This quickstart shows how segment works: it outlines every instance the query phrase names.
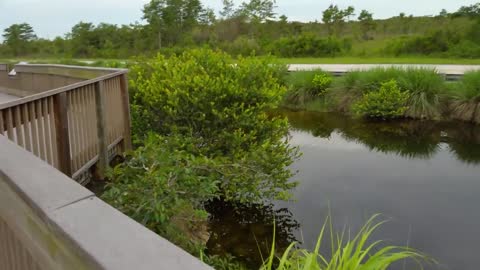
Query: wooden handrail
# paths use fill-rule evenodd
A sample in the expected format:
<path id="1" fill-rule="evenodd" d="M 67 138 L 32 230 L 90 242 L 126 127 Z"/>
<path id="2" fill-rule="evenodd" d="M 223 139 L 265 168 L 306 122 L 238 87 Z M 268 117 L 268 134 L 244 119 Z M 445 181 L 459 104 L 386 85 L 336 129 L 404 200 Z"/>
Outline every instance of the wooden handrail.
<path id="1" fill-rule="evenodd" d="M 93 71 L 110 72 L 106 74 L 101 73 L 98 77 L 82 81 L 22 98 L 13 101 L 0 104 L 0 135 L 4 134 L 10 139 L 58 169 L 67 175 L 82 183 L 86 183 L 92 176 L 91 167 L 97 166 L 96 177 L 103 178 L 105 170 L 111 158 L 131 148 L 129 103 L 128 96 L 128 86 L 126 77 L 127 69 L 84 68 Z M 49 67 L 75 69 L 81 69 L 84 67 L 74 67 L 58 65 L 21 65 L 21 67 Z"/>
<path id="2" fill-rule="evenodd" d="M 83 81 L 69 85 L 50 90 L 44 92 L 19 99 L 4 103 L 0 103 L 0 110 L 6 108 L 11 107 L 30 102 L 36 100 L 40 99 L 60 93 L 69 91 L 87 85 L 91 84 L 121 75 L 128 73 L 128 70 L 122 69 L 110 74 L 103 75 L 99 77 Z"/>

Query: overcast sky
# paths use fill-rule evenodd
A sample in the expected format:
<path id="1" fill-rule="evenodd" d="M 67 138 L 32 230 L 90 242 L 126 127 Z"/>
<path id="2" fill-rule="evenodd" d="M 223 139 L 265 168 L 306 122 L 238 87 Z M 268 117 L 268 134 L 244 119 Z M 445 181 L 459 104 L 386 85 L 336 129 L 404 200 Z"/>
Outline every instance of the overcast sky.
<path id="1" fill-rule="evenodd" d="M 137 21 L 141 22 L 141 9 L 148 0 L 0 0 L 0 31 L 12 24 L 26 22 L 31 24 L 39 37 L 50 38 L 57 36 L 62 36 L 70 30 L 72 26 L 81 21 L 98 23 L 103 22 L 118 24 L 128 24 Z M 402 11 L 409 15 L 431 15 L 438 14 L 442 8 L 452 11 L 457 10 L 460 6 L 473 4 L 479 0 L 345 0 L 277 0 L 277 14 L 287 14 L 290 20 L 307 21 L 320 20 L 322 11 L 332 3 L 344 7 L 352 5 L 358 10 L 365 9 L 373 12 L 375 18 L 386 18 L 397 15 Z M 217 10 L 221 8 L 222 0 L 201 0 L 205 5 Z M 240 4 L 243 0 L 236 0 Z"/>

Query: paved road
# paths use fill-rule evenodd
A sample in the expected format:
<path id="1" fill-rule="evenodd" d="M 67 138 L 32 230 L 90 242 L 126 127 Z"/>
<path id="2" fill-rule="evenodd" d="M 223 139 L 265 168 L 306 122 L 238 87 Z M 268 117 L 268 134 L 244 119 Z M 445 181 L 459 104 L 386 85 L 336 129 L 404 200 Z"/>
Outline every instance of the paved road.
<path id="1" fill-rule="evenodd" d="M 371 69 L 377 67 L 396 67 L 405 68 L 409 67 L 418 68 L 423 68 L 434 69 L 443 74 L 456 75 L 461 75 L 469 71 L 476 70 L 480 70 L 480 65 L 439 65 L 417 64 L 292 64 L 288 66 L 290 71 L 304 71 L 308 70 L 321 69 L 325 71 L 332 72 L 347 72 L 355 70 L 366 70 Z"/>
<path id="2" fill-rule="evenodd" d="M 3 103 L 8 102 L 13 100 L 18 99 L 18 97 L 6 94 L 0 92 L 0 103 Z"/>

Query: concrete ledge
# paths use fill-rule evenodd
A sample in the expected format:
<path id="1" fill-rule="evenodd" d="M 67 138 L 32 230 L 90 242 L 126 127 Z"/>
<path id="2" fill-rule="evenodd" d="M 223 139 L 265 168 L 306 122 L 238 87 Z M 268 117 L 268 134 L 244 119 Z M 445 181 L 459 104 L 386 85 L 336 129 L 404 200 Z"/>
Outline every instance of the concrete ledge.
<path id="1" fill-rule="evenodd" d="M 0 71 L 8 71 L 8 65 L 6 64 L 0 64 Z"/>
<path id="2" fill-rule="evenodd" d="M 105 269 L 109 270 L 178 269 L 212 269 L 197 259 L 113 208 L 96 197 L 89 191 L 55 169 L 0 135 L 0 217 L 13 232 L 41 269 Z M 16 252 L 12 250 L 2 252 Z"/>

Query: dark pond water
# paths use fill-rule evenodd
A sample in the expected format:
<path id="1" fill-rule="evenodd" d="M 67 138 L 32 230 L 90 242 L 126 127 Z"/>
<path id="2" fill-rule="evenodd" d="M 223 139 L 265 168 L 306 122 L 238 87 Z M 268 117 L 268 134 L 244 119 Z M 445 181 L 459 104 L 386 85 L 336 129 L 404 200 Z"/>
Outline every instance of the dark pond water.
<path id="1" fill-rule="evenodd" d="M 294 192 L 296 202 L 277 202 L 261 207 L 245 206 L 238 208 L 219 203 L 209 206 L 213 216 L 210 224 L 212 235 L 207 246 L 212 254 L 229 253 L 245 261 L 254 269 L 261 259 L 260 253 L 267 254 L 273 232 L 273 219 L 276 220 L 277 245 L 281 247 L 292 241 L 299 241 L 303 247 L 312 249 L 329 210 L 337 230 L 342 230 L 346 224 L 355 233 L 372 214 L 381 213 L 389 222 L 374 235 L 374 240 L 383 239 L 390 244 L 411 246 L 428 254 L 439 261 L 440 265 L 427 266 L 425 269 L 480 270 L 480 126 L 455 123 L 408 121 L 381 123 L 366 122 L 330 113 L 281 112 L 289 118 L 291 125 L 291 143 L 300 147 L 304 155 L 293 165 L 293 169 L 299 171 L 295 178 L 301 183 Z M 394 269 L 415 269 L 402 265 L 397 265 Z"/>

